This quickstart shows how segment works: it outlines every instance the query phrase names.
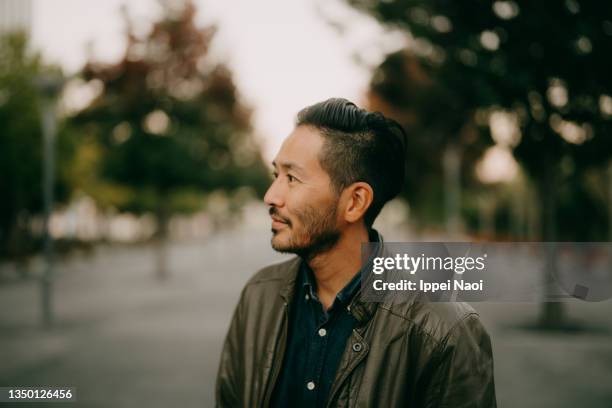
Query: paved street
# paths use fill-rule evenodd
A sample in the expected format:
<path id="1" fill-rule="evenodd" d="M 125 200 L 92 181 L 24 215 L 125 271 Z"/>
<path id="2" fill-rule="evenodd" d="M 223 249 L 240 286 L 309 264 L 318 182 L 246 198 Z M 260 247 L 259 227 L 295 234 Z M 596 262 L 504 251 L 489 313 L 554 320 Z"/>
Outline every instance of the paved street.
<path id="1" fill-rule="evenodd" d="M 243 284 L 257 268 L 285 258 L 269 249 L 267 226 L 255 222 L 250 226 L 214 235 L 199 242 L 173 242 L 169 252 L 171 278 L 164 282 L 155 281 L 153 247 L 100 247 L 91 255 L 75 255 L 59 263 L 55 291 L 56 326 L 49 330 L 39 330 L 39 289 L 35 280 L 17 280 L 4 270 L 0 284 L 0 386 L 52 385 L 77 387 L 78 407 L 205 407 L 213 405 L 213 387 L 221 344 L 234 305 Z M 584 332 L 558 334 L 537 332 L 520 328 L 537 317 L 537 304 L 475 304 L 492 336 L 495 354 L 497 392 L 500 407 L 562 408 L 567 407 L 612 407 L 612 302 L 582 303 L 570 305 L 570 316 L 590 329 Z"/>
<path id="2" fill-rule="evenodd" d="M 55 296 L 57 323 L 55 328 L 44 332 L 36 327 L 39 316 L 38 287 L 35 281 L 6 283 L 0 287 L 0 385 L 71 385 L 77 387 L 79 406 L 88 407 L 180 406 L 189 407 L 212 405 L 212 395 L 221 342 L 240 290 L 246 279 L 259 267 L 282 259 L 270 249 L 267 239 L 257 240 L 241 231 L 211 237 L 206 242 L 174 243 L 169 252 L 171 278 L 165 282 L 155 281 L 153 271 L 153 249 L 147 247 L 125 248 L 99 248 L 92 257 L 77 257 L 59 265 Z"/>

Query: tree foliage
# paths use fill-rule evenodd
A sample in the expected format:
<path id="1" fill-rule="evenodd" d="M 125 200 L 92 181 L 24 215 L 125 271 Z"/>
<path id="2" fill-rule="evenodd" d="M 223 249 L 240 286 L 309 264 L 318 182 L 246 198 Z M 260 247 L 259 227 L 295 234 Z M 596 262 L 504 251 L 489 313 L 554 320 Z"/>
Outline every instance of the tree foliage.
<path id="1" fill-rule="evenodd" d="M 374 16 L 382 23 L 407 31 L 411 38 L 411 53 L 443 93 L 421 94 L 421 88 L 412 84 L 420 77 L 409 69 L 391 71 L 379 84 L 373 79 L 373 90 L 393 107 L 402 109 L 402 102 L 414 97 L 417 104 L 433 99 L 439 102 L 439 111 L 418 108 L 426 129 L 440 128 L 442 122 L 451 126 L 460 117 L 476 109 L 503 109 L 518 115 L 521 137 L 514 149 L 514 155 L 533 180 L 540 195 L 544 239 L 553 240 L 558 232 L 570 240 L 575 227 L 567 219 L 562 224 L 556 207 L 579 209 L 577 197 L 585 198 L 585 207 L 592 206 L 595 197 L 584 188 L 586 174 L 607 164 L 612 157 L 612 140 L 609 136 L 612 122 L 612 61 L 609 56 L 612 45 L 612 6 L 609 2 L 568 0 L 564 1 L 478 1 L 460 2 L 444 0 L 421 1 L 415 0 L 392 0 L 380 2 L 348 0 L 350 4 Z M 378 70 L 383 70 L 397 59 L 397 55 L 391 55 Z M 409 68 L 415 62 L 403 60 L 398 64 Z M 589 213 L 596 224 L 596 215 L 602 214 L 600 202 L 599 211 Z M 487 138 L 486 131 L 478 136 Z M 559 202 L 559 197 L 571 201 Z"/>
<path id="2" fill-rule="evenodd" d="M 36 84 L 41 75 L 59 71 L 56 67 L 44 65 L 40 56 L 30 50 L 27 36 L 19 31 L 0 36 L 0 198 L 0 252 L 6 252 L 13 257 L 32 250 L 33 243 L 30 234 L 30 221 L 42 212 L 42 179 L 43 145 L 41 128 L 40 97 Z M 56 142 L 56 158 L 58 174 L 54 188 L 56 201 L 61 202 L 69 198 L 70 184 L 67 176 L 69 164 L 76 149 L 74 138 L 61 127 Z"/>
<path id="3" fill-rule="evenodd" d="M 475 118 L 477 105 L 462 94 L 461 90 L 441 81 L 442 75 L 439 68 L 426 59 L 404 50 L 388 56 L 385 60 L 375 71 L 372 79 L 368 97 L 370 109 L 383 111 L 400 122 L 408 133 L 407 160 L 407 183 L 403 194 L 410 203 L 416 217 L 421 224 L 430 224 L 438 222 L 442 217 L 443 206 L 444 168 L 443 164 L 445 152 L 451 149 L 457 149 L 463 163 L 460 176 L 465 186 L 474 185 L 474 168 L 484 149 L 491 144 L 490 139 L 479 137 L 480 130 Z"/>
<path id="4" fill-rule="evenodd" d="M 193 23 L 196 10 L 191 2 L 179 10 L 167 7 L 164 16 L 143 39 L 132 34 L 129 18 L 126 53 L 117 64 L 87 63 L 82 77 L 101 88 L 99 96 L 86 108 L 73 117 L 73 123 L 81 128 L 91 141 L 90 153 L 97 161 L 98 178 L 106 182 L 102 191 L 114 191 L 115 201 L 106 203 L 122 210 L 137 212 L 153 211 L 160 216 L 179 211 L 193 211 L 201 206 L 203 193 L 219 189 L 230 190 L 249 185 L 261 194 L 267 181 L 266 173 L 250 124 L 250 111 L 242 102 L 228 68 L 211 58 L 209 51 L 215 32 L 214 26 L 200 29 Z M 99 190 L 90 194 L 101 196 Z"/>

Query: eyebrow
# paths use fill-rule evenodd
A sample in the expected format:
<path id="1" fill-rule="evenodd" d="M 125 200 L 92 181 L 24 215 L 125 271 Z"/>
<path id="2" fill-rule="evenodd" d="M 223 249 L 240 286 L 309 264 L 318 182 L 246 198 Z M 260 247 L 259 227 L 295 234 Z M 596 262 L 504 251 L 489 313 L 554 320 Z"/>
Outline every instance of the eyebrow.
<path id="1" fill-rule="evenodd" d="M 284 169 L 289 170 L 293 170 L 304 173 L 304 168 L 293 162 L 282 162 L 277 164 L 275 161 L 272 161 L 272 166 L 276 169 L 277 165 Z"/>

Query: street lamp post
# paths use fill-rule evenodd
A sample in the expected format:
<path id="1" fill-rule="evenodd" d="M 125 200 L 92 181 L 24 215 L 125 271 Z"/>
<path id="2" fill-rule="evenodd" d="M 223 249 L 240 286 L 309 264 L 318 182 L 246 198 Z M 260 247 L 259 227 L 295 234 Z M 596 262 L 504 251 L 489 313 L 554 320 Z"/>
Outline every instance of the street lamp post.
<path id="1" fill-rule="evenodd" d="M 41 282 L 41 294 L 42 322 L 44 326 L 49 327 L 53 324 L 53 314 L 52 287 L 54 275 L 54 253 L 53 238 L 50 232 L 50 219 L 53 211 L 55 174 L 55 143 L 57 123 L 56 112 L 57 98 L 63 86 L 64 80 L 60 75 L 49 74 L 40 76 L 35 81 L 41 95 L 41 122 L 43 137 L 43 187 L 44 217 L 43 226 L 45 267 Z"/>

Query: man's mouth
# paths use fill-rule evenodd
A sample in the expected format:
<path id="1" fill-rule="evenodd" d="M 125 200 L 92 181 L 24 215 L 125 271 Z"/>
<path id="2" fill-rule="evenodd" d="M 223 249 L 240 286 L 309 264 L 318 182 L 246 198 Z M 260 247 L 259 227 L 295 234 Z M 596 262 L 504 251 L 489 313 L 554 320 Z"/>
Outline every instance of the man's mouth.
<path id="1" fill-rule="evenodd" d="M 289 224 L 282 219 L 278 217 L 274 216 L 272 216 L 272 228 L 274 229 L 278 229 L 283 227 Z"/>
<path id="2" fill-rule="evenodd" d="M 289 221 L 286 219 L 277 215 L 274 207 L 269 210 L 272 221 L 272 229 L 275 230 L 282 228 L 285 226 L 289 225 Z"/>

